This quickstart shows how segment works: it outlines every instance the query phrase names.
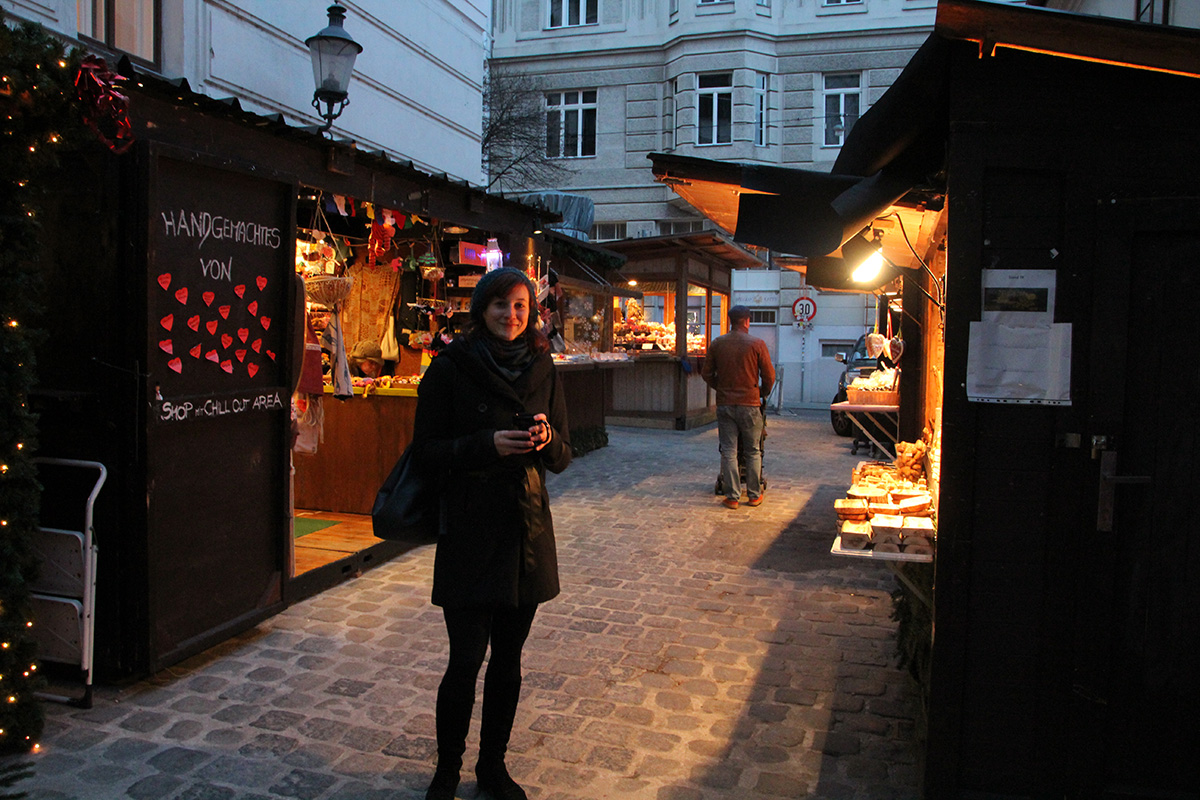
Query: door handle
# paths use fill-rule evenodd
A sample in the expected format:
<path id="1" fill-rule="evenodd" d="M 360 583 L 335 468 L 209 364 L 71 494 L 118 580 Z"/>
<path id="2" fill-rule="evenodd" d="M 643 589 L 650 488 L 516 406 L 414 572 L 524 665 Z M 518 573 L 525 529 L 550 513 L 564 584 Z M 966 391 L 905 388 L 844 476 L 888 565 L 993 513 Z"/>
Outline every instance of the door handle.
<path id="1" fill-rule="evenodd" d="M 1121 484 L 1151 484 L 1151 476 L 1145 475 L 1120 475 L 1116 474 L 1117 466 L 1117 452 L 1113 450 L 1106 450 L 1100 453 L 1100 466 L 1097 521 L 1097 530 L 1110 533 L 1113 528 L 1116 485 Z"/>

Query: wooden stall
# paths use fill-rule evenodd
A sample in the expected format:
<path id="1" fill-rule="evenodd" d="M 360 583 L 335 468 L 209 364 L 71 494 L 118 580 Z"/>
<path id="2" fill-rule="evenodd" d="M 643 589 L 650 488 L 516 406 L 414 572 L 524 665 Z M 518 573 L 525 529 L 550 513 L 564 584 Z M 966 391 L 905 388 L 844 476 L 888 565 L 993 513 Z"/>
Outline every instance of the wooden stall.
<path id="1" fill-rule="evenodd" d="M 901 651 L 922 686 L 925 798 L 1196 798 L 1200 780 L 1194 745 L 1200 738 L 1200 548 L 1200 522 L 1180 504 L 1197 480 L 1190 445 L 1198 439 L 1197 371 L 1178 367 L 1176 352 L 1191 325 L 1200 219 L 1197 116 L 1200 112 L 1200 34 L 1186 30 L 969 0 L 940 0 L 934 33 L 891 87 L 852 129 L 831 175 L 797 174 L 795 196 L 761 194 L 732 213 L 740 236 L 757 227 L 742 221 L 748 209 L 763 212 L 753 239 L 778 247 L 807 237 L 810 269 L 861 229 L 881 228 L 897 197 L 946 192 L 926 247 L 912 248 L 930 272 L 903 255 L 904 241 L 892 241 L 891 259 L 901 265 L 906 336 L 900 403 L 902 437 L 933 426 L 940 461 L 929 462 L 938 489 L 932 585 L 907 587 L 899 606 Z M 806 200 L 817 213 L 787 218 L 787 207 Z"/>
<path id="2" fill-rule="evenodd" d="M 126 61 L 118 68 L 125 77 L 134 147 L 118 156 L 103 148 L 59 154 L 70 166 L 43 214 L 47 309 L 33 324 L 48 332 L 37 353 L 39 385 L 29 404 L 40 416 L 39 455 L 101 462 L 110 476 L 93 512 L 99 548 L 95 628 L 95 673 L 98 681 L 141 675 L 169 666 L 253 625 L 319 588 L 348 578 L 397 549 L 381 541 L 298 580 L 292 568 L 292 506 L 290 501 L 291 399 L 303 350 L 303 297 L 294 271 L 297 212 L 302 187 L 312 187 L 480 230 L 501 231 L 521 242 L 531 234 L 535 217 L 526 207 L 326 138 L 191 92 L 186 86 L 141 73 Z M 330 433 L 347 452 L 342 468 L 359 471 L 357 488 L 336 468 L 319 478 L 325 492 L 361 509 L 362 496 L 377 489 L 410 424 L 411 397 L 378 397 L 329 410 Z M 54 525 L 59 508 L 46 508 L 43 524 Z"/>
<path id="3" fill-rule="evenodd" d="M 708 231 L 681 235 L 631 239 L 608 244 L 628 259 L 620 275 L 643 294 L 640 321 L 630 321 L 628 303 L 620 309 L 627 326 L 614 335 L 614 348 L 625 348 L 635 361 L 633 369 L 614 373 L 607 417 L 609 424 L 690 429 L 716 421 L 715 397 L 700 375 L 708 342 L 728 329 L 727 313 L 731 289 L 731 271 L 736 268 L 764 267 L 765 262 L 755 253 L 718 232 Z"/>

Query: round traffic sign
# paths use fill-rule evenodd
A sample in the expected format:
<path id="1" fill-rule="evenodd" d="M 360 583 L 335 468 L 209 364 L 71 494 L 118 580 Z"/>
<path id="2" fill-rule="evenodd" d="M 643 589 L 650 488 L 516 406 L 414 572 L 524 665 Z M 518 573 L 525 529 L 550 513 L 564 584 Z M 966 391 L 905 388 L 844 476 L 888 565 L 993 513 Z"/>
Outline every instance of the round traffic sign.
<path id="1" fill-rule="evenodd" d="M 815 298 L 802 296 L 793 303 L 792 312 L 795 319 L 800 322 L 811 322 L 815 316 L 817 309 Z"/>

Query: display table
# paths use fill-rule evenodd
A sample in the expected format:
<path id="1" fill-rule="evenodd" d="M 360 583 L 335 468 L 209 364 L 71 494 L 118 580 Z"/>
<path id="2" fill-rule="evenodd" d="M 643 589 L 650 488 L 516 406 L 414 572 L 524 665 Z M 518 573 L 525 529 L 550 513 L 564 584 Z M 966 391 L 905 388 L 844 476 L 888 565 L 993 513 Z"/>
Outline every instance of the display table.
<path id="1" fill-rule="evenodd" d="M 844 413 L 850 420 L 874 446 L 891 458 L 895 458 L 895 445 L 899 437 L 899 405 L 876 405 L 856 404 L 844 401 L 830 405 L 831 411 Z M 886 440 L 887 444 L 876 437 Z"/>

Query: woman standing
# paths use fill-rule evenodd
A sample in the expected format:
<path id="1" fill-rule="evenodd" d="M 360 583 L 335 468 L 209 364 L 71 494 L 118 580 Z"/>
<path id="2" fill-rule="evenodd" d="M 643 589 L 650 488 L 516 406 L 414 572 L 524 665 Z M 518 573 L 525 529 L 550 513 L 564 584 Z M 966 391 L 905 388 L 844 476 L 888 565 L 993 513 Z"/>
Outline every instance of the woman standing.
<path id="1" fill-rule="evenodd" d="M 545 337 L 538 332 L 535 288 L 523 272 L 505 267 L 485 274 L 473 292 L 467 329 L 432 361 L 419 385 L 414 434 L 414 459 L 443 485 L 440 531 L 435 558 L 432 603 L 442 607 L 449 640 L 449 662 L 438 691 L 436 707 L 437 767 L 425 800 L 452 800 L 458 784 L 475 694 L 476 679 L 490 642 L 491 654 L 485 676 L 477 776 L 479 788 L 500 800 L 525 800 L 526 793 L 508 774 L 504 760 L 519 697 L 521 681 L 520 656 L 538 604 L 559 594 L 557 563 L 548 496 L 544 483 L 545 468 L 559 473 L 571 462 L 564 397 Z"/>

